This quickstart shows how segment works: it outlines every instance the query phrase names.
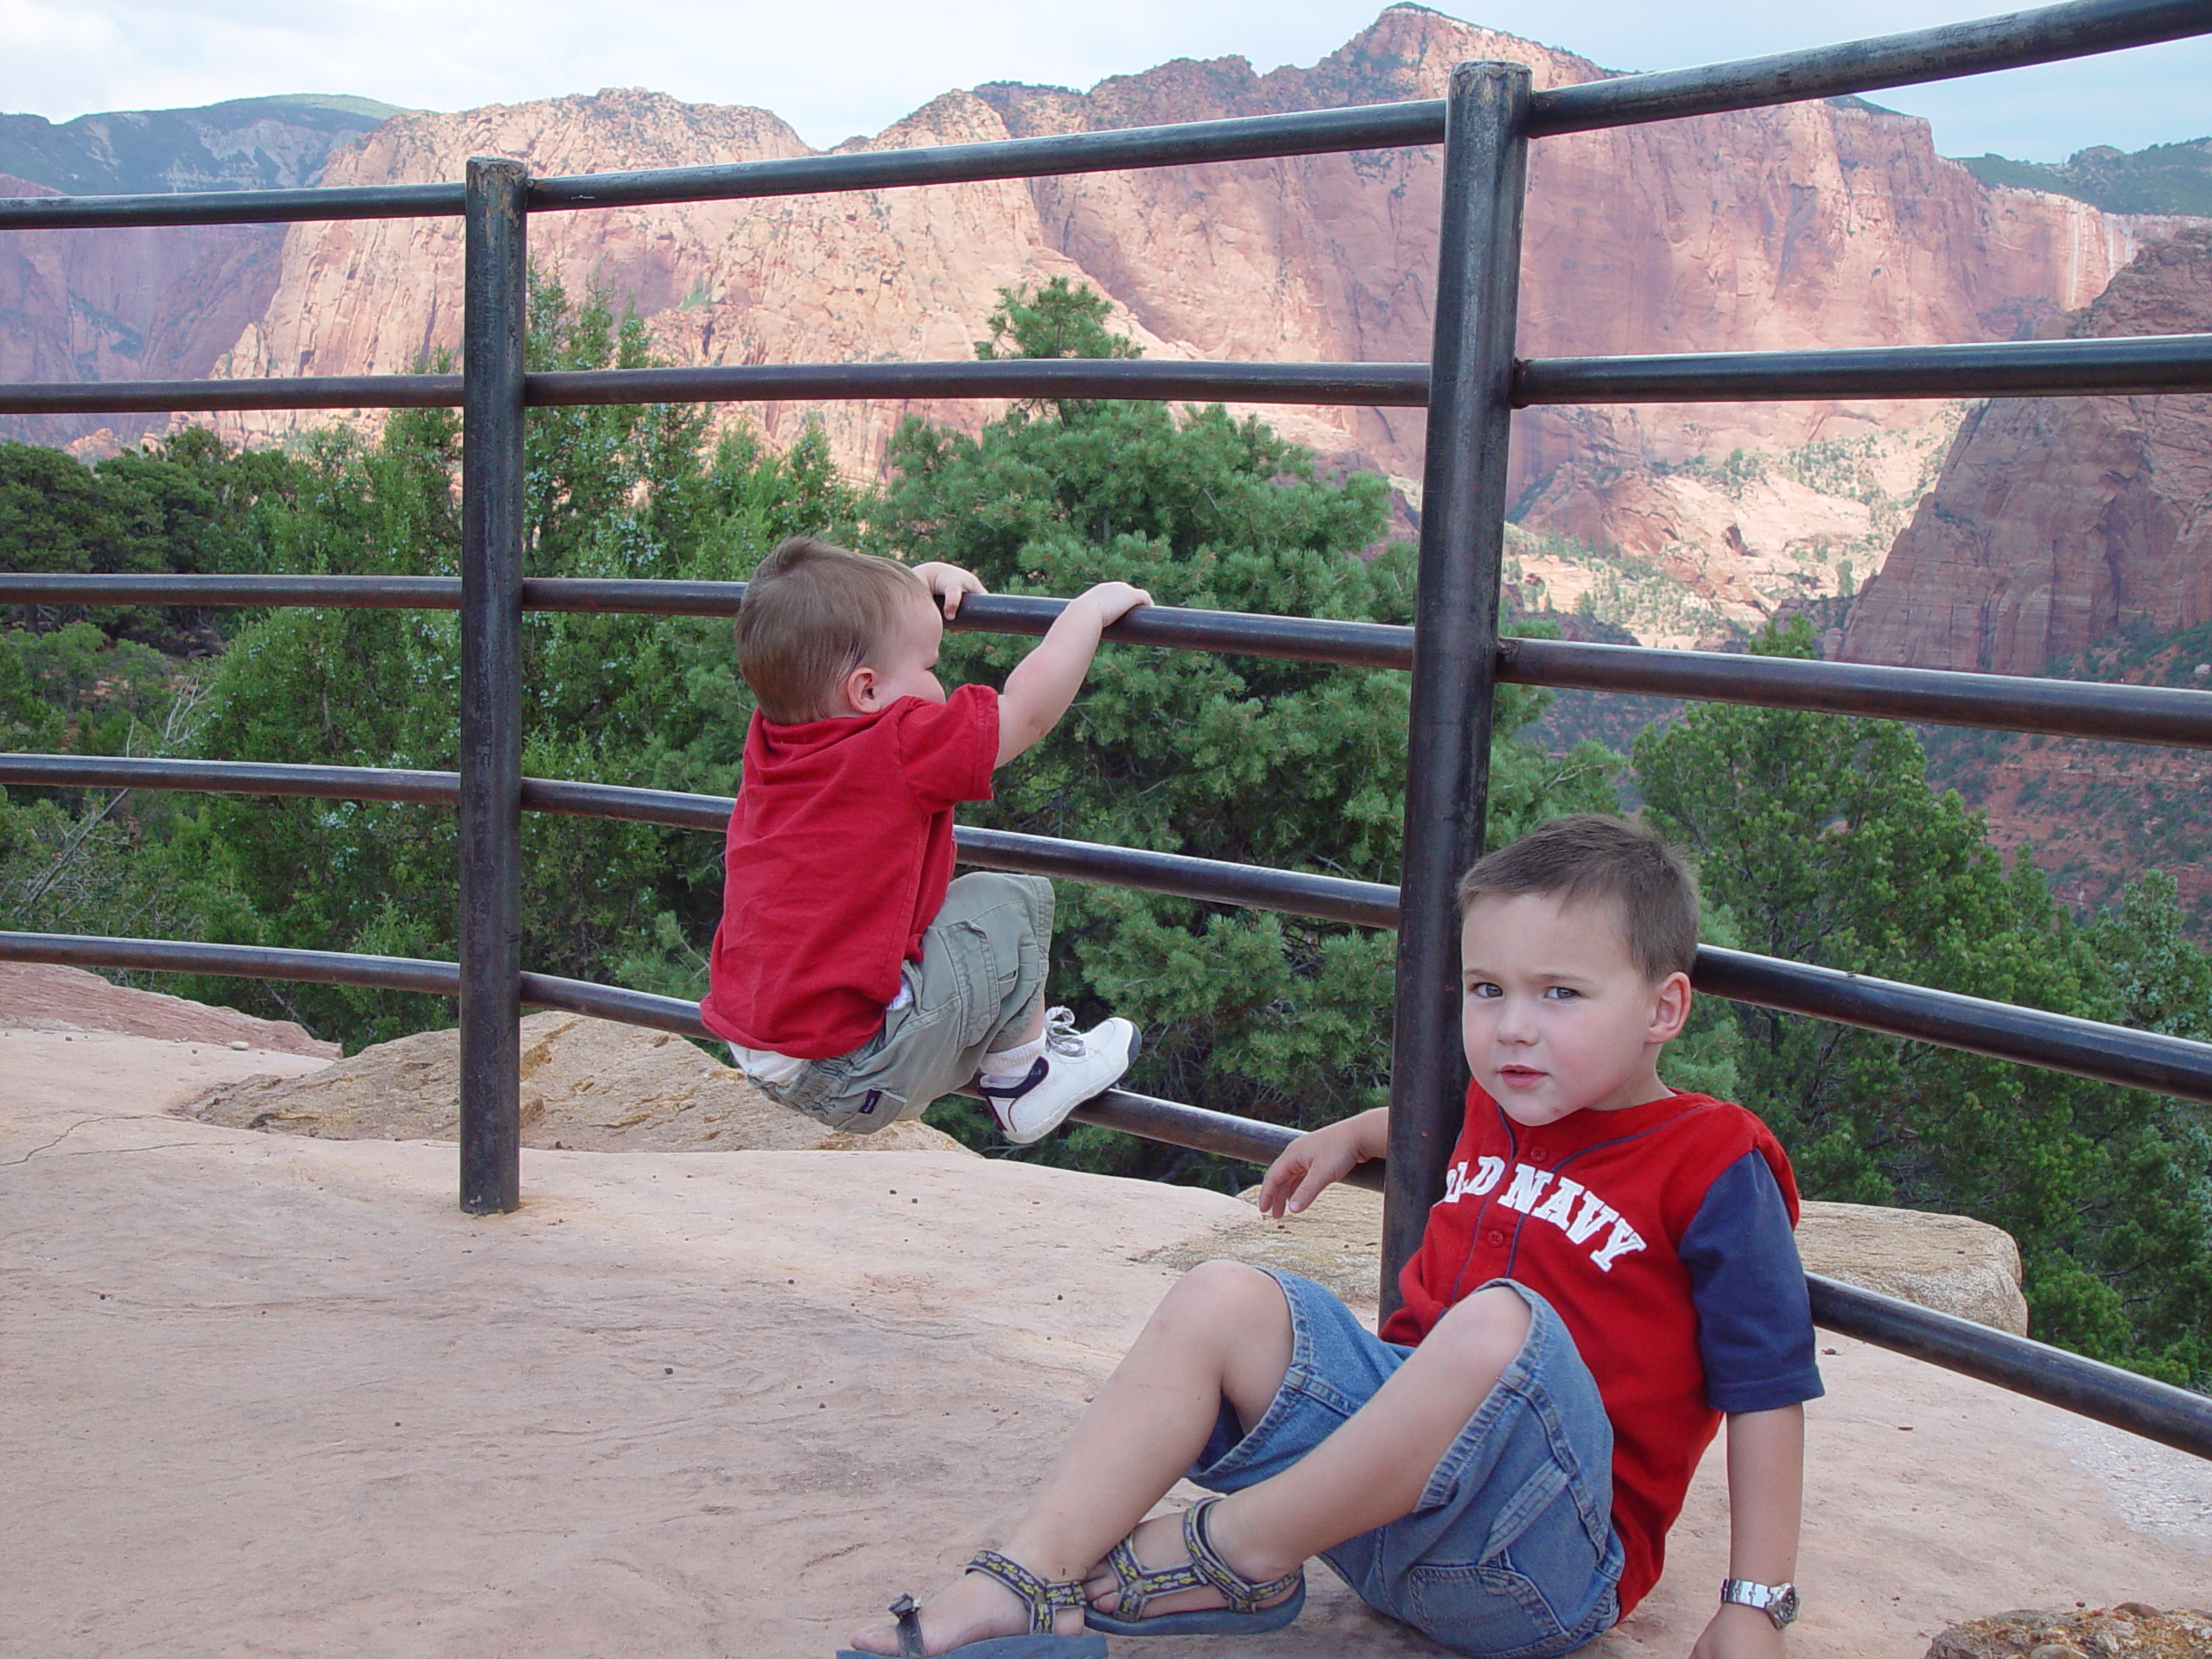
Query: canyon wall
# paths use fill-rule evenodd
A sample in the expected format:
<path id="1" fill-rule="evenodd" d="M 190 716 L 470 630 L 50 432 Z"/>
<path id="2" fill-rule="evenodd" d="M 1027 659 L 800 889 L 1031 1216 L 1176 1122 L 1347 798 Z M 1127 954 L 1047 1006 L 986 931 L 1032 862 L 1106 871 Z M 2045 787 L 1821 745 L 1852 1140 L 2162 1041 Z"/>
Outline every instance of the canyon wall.
<path id="1" fill-rule="evenodd" d="M 1915 343 L 2010 337 L 2094 296 L 2154 226 L 2037 193 L 1990 190 L 1934 151 L 1927 124 L 1855 100 L 1836 100 L 1542 139 L 1532 146 L 1518 346 L 1529 357 Z M 1052 240 L 1151 329 L 1200 355 L 1424 359 L 1429 350 L 1440 152 L 1428 149 L 1040 180 L 1030 186 Z M 1256 75 L 1241 60 L 1172 64 L 1078 94 L 1021 87 L 981 87 L 1019 136 L 1442 96 L 1453 62 L 1486 58 L 1529 63 L 1538 88 L 1601 78 L 1590 60 L 1402 5 L 1316 67 Z M 1918 405 L 1835 404 L 1557 410 L 1526 412 L 1516 435 L 1516 486 L 1546 479 L 1562 461 L 1678 460 L 1918 424 Z M 1393 471 L 1418 473 L 1420 416 L 1392 411 L 1353 417 L 1348 428 Z"/>
<path id="2" fill-rule="evenodd" d="M 596 282 L 645 317 L 661 354 L 682 364 L 967 359 L 1002 287 L 1064 276 L 1096 286 L 1150 357 L 1417 361 L 1427 356 L 1439 215 L 1437 151 L 1400 149 L 972 185 L 534 215 L 531 254 L 575 291 Z M 1934 151 L 1925 123 L 1845 99 L 1541 140 L 1533 148 L 1519 333 L 1523 353 L 1545 356 L 1937 342 L 2022 336 L 2089 303 L 2145 241 L 2195 222 L 2128 218 L 2033 191 L 1988 188 Z M 1741 630 L 1789 604 L 1846 592 L 1878 569 L 1966 413 L 1962 404 L 1849 399 L 1795 404 L 1543 410 L 1517 417 L 1513 469 L 1524 578 L 1562 605 L 1598 603 L 1640 639 L 1679 645 Z M 153 232 L 16 232 L 0 239 L 0 379 L 62 379 L 404 372 L 459 346 L 462 256 L 458 223 L 434 219 Z M 1605 74 L 1586 59 L 1398 5 L 1319 64 L 1257 74 L 1243 59 L 1173 62 L 1079 92 L 995 83 L 948 93 L 853 149 L 954 143 L 1441 96 L 1454 61 L 1500 58 L 1528 63 L 1540 88 Z M 775 115 L 630 90 L 444 114 L 404 112 L 311 160 L 330 185 L 460 179 L 470 154 L 514 155 L 543 176 L 799 156 L 808 149 Z M 1280 407 L 1260 412 L 1332 465 L 1380 470 L 1397 485 L 1403 524 L 1417 519 L 1423 421 L 1417 410 Z M 850 475 L 874 478 L 897 421 L 912 412 L 973 428 L 998 406 L 970 403 L 728 405 L 719 413 L 782 444 L 817 417 Z M 0 420 L 0 435 L 66 442 L 107 424 L 125 442 L 160 417 Z M 213 420 L 232 440 L 273 442 L 333 416 L 270 411 Z"/>
<path id="3" fill-rule="evenodd" d="M 2212 621 L 2212 397 L 2172 397 L 1995 399 L 1968 416 L 1936 486 L 1898 539 L 1880 578 L 1853 609 L 1842 650 L 1852 660 L 2031 675 L 2129 626 L 2163 635 Z M 2212 230 L 2196 229 L 2146 248 L 2064 332 L 2077 338 L 2212 331 Z"/>
<path id="4" fill-rule="evenodd" d="M 0 382 L 200 378 L 273 299 L 285 231 L 281 225 L 0 233 Z M 353 99 L 277 98 L 235 101 L 201 109 L 99 113 L 57 125 L 33 115 L 0 115 L 0 196 L 138 194 L 186 190 L 293 188 L 318 182 L 331 145 L 372 130 L 393 109 Z M 100 448 L 163 429 L 164 415 L 0 416 L 0 439 L 66 446 L 100 432 Z"/>
<path id="5" fill-rule="evenodd" d="M 911 190 L 537 217 L 532 252 L 577 281 L 596 276 L 638 307 L 671 358 L 709 363 L 968 356 L 1001 284 L 1069 273 L 1096 285 L 1153 356 L 1389 360 L 1426 357 L 1438 221 L 1437 154 L 1423 149 Z M 1520 334 L 1525 353 L 1560 354 L 2009 338 L 2098 294 L 2147 228 L 2069 200 L 1986 187 L 1934 152 L 1925 123 L 1847 99 L 1540 141 L 1534 153 Z M 859 148 L 949 143 L 1440 96 L 1453 61 L 1497 57 L 1529 63 L 1540 87 L 1601 75 L 1588 60 L 1402 5 L 1317 66 L 1255 74 L 1243 60 L 1173 63 L 1080 93 L 999 84 L 945 95 Z M 224 365 L 228 373 L 398 372 L 458 340 L 458 234 L 449 222 L 294 226 L 276 296 Z M 773 116 L 618 92 L 450 116 L 404 115 L 330 162 L 329 183 L 458 177 L 467 155 L 497 149 L 551 174 L 804 153 Z M 1853 401 L 1765 407 L 1542 410 L 1522 419 L 1515 462 L 1516 489 L 1540 484 L 1571 457 L 1612 467 L 1916 427 L 1923 406 Z M 1277 423 L 1334 460 L 1417 480 L 1422 423 L 1416 411 L 1280 410 Z M 842 463 L 871 474 L 903 405 L 826 410 Z M 232 435 L 270 435 L 298 423 L 282 415 L 233 422 Z M 742 412 L 779 437 L 806 411 L 756 409 Z M 989 411 L 973 406 L 928 411 L 972 423 Z"/>
<path id="6" fill-rule="evenodd" d="M 687 363 L 969 359 L 1000 287 L 1084 273 L 1046 245 L 1026 187 L 1019 181 L 906 190 L 533 215 L 529 229 L 531 258 L 575 291 L 597 283 L 648 320 L 657 346 L 669 359 Z M 294 227 L 284 249 L 283 282 L 264 315 L 244 332 L 216 372 L 228 376 L 402 372 L 459 344 L 462 239 L 456 220 L 329 223 Z M 403 115 L 330 163 L 329 184 L 455 178 L 470 154 L 514 155 L 541 175 L 784 157 L 810 153 L 789 127 L 766 111 L 683 104 L 659 93 L 626 90 L 453 116 Z M 724 412 L 787 442 L 810 417 L 822 418 L 842 464 L 856 475 L 874 476 L 896 421 L 909 410 L 973 425 L 988 410 L 928 404 L 741 406 Z M 853 149 L 886 149 L 1006 137 L 995 112 L 969 94 L 954 92 Z M 269 411 L 215 421 L 224 435 L 251 442 L 307 428 L 327 416 Z M 1154 354 L 1179 355 L 1174 344 L 1134 329 Z"/>
<path id="7" fill-rule="evenodd" d="M 276 295 L 285 227 L 209 226 L 158 229 L 14 231 L 0 233 L 0 382 L 191 378 L 203 376 Z M 0 416 L 0 440 L 64 445 L 105 427 L 125 441 L 166 427 L 168 416 L 100 415 L 86 416 Z M 0 195 L 53 196 L 57 191 L 0 173 Z"/>

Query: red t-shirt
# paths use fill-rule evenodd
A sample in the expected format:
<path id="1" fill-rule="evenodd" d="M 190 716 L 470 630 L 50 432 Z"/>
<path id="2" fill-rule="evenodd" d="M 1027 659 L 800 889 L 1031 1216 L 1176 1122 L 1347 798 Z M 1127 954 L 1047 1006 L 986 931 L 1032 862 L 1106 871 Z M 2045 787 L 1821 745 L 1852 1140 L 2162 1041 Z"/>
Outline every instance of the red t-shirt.
<path id="1" fill-rule="evenodd" d="M 1703 1096 L 1681 1094 L 1616 1112 L 1583 1111 L 1537 1128 L 1515 1123 L 1479 1086 L 1472 1084 L 1444 1198 L 1431 1211 L 1421 1247 L 1401 1274 L 1402 1304 L 1381 1329 L 1386 1340 L 1416 1344 L 1454 1302 L 1493 1278 L 1510 1278 L 1543 1295 L 1558 1312 L 1596 1382 L 1614 1433 L 1612 1519 L 1625 1554 L 1618 1598 L 1624 1615 L 1660 1578 L 1666 1532 L 1679 1514 L 1690 1480 L 1721 1419 L 1711 1395 L 1729 1410 L 1764 1409 L 1819 1394 L 1802 1271 L 1788 1230 L 1799 1214 L 1795 1179 L 1778 1141 L 1749 1110 Z M 1772 1230 L 1740 1249 L 1761 1305 L 1734 1323 L 1768 1351 L 1752 1362 L 1760 1376 L 1709 1389 L 1706 1359 L 1720 1332 L 1708 1331 L 1701 1350 L 1700 1309 L 1708 1308 L 1715 1217 L 1704 1211 L 1717 1182 L 1733 1195 L 1747 1153 L 1772 1215 Z"/>
<path id="2" fill-rule="evenodd" d="M 742 780 L 726 840 L 725 907 L 710 955 L 710 988 L 700 1007 L 708 1028 L 739 1045 L 815 1060 L 849 1052 L 875 1034 L 899 985 L 901 963 L 921 960 L 921 936 L 941 909 L 954 865 L 954 804 L 989 799 L 999 738 L 997 693 L 987 686 L 962 685 L 942 704 L 904 697 L 877 715 L 778 725 L 754 713 L 747 732 Z"/>

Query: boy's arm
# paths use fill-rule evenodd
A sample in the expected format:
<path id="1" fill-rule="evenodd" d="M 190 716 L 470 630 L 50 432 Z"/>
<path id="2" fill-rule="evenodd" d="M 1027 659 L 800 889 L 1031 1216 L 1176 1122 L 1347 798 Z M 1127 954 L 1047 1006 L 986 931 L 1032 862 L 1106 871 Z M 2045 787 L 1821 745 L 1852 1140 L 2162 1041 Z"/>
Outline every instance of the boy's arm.
<path id="1" fill-rule="evenodd" d="M 943 614 L 948 620 L 955 617 L 964 594 L 988 593 L 985 585 L 972 572 L 944 562 L 931 561 L 910 567 L 941 605 Z"/>
<path id="2" fill-rule="evenodd" d="M 1289 1144 L 1271 1164 L 1262 1183 L 1258 1201 L 1262 1214 L 1274 1217 L 1302 1212 L 1325 1186 L 1344 1178 L 1362 1162 L 1386 1156 L 1388 1147 L 1388 1109 L 1376 1109 L 1301 1135 Z"/>
<path id="3" fill-rule="evenodd" d="M 1802 1404 L 1774 1409 L 1730 1414 L 1727 1420 L 1727 1475 L 1731 1521 L 1730 1577 L 1772 1586 L 1794 1580 L 1802 1510 L 1804 1423 Z M 1776 1659 L 1785 1652 L 1783 1635 L 1764 1611 L 1735 1604 L 1721 1604 L 1694 1648 L 1691 1659 Z"/>
<path id="4" fill-rule="evenodd" d="M 1096 585 L 1071 601 L 1041 641 L 1010 673 L 999 701 L 1000 741 L 994 766 L 1002 766 L 1025 752 L 1050 731 L 1070 706 L 1089 669 L 1103 629 L 1135 607 L 1152 603 L 1149 593 L 1123 582 L 1111 582 Z"/>

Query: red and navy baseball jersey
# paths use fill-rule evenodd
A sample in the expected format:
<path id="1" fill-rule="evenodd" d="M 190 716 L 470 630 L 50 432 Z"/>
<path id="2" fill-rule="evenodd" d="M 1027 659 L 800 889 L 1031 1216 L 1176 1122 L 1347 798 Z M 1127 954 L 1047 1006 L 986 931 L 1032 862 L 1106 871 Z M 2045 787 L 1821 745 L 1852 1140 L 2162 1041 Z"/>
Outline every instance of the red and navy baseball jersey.
<path id="1" fill-rule="evenodd" d="M 1789 1161 L 1770 1131 L 1745 1108 L 1689 1093 L 1614 1112 L 1583 1111 L 1537 1128 L 1515 1123 L 1478 1085 L 1471 1085 L 1444 1198 L 1431 1211 L 1421 1248 L 1401 1275 L 1402 1306 L 1380 1332 L 1387 1340 L 1416 1344 L 1454 1302 L 1493 1279 L 1510 1278 L 1543 1295 L 1559 1313 L 1597 1383 L 1614 1432 L 1613 1517 L 1626 1557 L 1619 1592 L 1624 1614 L 1658 1580 L 1666 1535 L 1722 1414 L 1780 1408 L 1821 1395 L 1808 1295 L 1793 1235 L 1799 1200 Z"/>

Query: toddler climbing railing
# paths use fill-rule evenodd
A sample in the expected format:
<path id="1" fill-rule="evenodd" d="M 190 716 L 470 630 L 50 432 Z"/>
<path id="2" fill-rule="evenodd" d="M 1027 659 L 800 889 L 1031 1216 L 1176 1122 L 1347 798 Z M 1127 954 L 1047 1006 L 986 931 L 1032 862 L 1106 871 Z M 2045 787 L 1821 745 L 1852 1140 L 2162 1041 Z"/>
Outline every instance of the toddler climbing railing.
<path id="1" fill-rule="evenodd" d="M 1849 94 L 2212 33 L 2212 0 L 2079 0 L 2037 11 L 1758 60 L 1534 91 L 1522 66 L 1459 65 L 1445 100 L 983 143 L 534 181 L 514 161 L 473 159 L 465 183 L 0 202 L 0 230 L 460 215 L 466 245 L 463 373 L 0 387 L 0 413 L 461 407 L 463 556 L 461 578 L 0 575 L 0 604 L 355 605 L 461 613 L 461 750 L 458 773 L 42 755 L 0 756 L 0 784 L 170 789 L 452 804 L 461 812 L 461 961 L 452 963 L 174 941 L 0 933 L 0 958 L 310 980 L 454 995 L 461 1003 L 461 1202 L 474 1213 L 512 1209 L 519 1201 L 518 1020 L 525 1001 L 699 1035 L 696 1008 L 669 998 L 525 973 L 518 959 L 521 810 L 549 810 L 720 830 L 729 800 L 522 777 L 518 633 L 524 609 L 727 615 L 742 584 L 531 580 L 522 575 L 523 430 L 526 407 L 633 402 L 1075 397 L 1427 407 L 1429 415 L 1414 627 L 1148 608 L 1109 631 L 1115 641 L 1405 669 L 1414 677 L 1402 877 L 1400 887 L 1003 832 L 963 830 L 963 860 L 1400 930 L 1382 1287 L 1386 1302 L 1441 1184 L 1463 1090 L 1452 887 L 1482 843 L 1494 684 L 1502 680 L 2175 745 L 2212 747 L 2212 693 L 1499 638 L 1508 421 L 1514 407 L 1587 403 L 1791 400 L 1838 396 L 1999 397 L 2212 391 L 2212 335 L 1530 361 L 1513 358 L 1527 144 L 1545 136 Z M 1052 361 L 723 366 L 527 374 L 522 364 L 530 213 L 922 185 L 1439 143 L 1446 149 L 1433 353 L 1428 365 Z M 2196 1100 L 2212 1101 L 2212 1046 L 1710 947 L 1694 976 L 1709 993 Z M 2212 1399 L 1827 1280 L 1811 1281 L 1821 1323 L 2212 1457 Z M 1077 1115 L 1126 1131 L 1264 1162 L 1290 1130 L 1116 1090 Z M 1041 634 L 1058 602 L 999 597 L 969 601 L 956 626 Z"/>

